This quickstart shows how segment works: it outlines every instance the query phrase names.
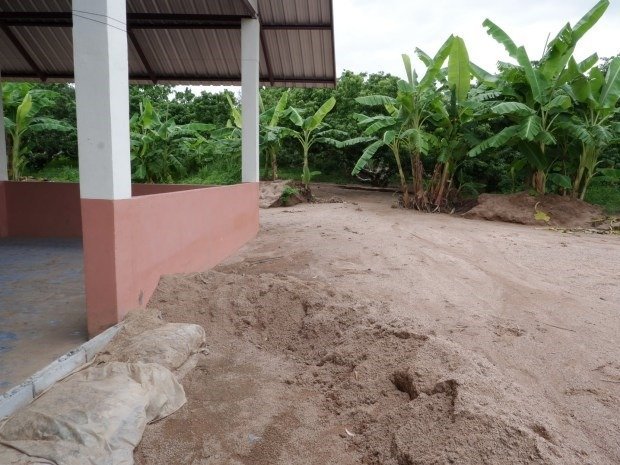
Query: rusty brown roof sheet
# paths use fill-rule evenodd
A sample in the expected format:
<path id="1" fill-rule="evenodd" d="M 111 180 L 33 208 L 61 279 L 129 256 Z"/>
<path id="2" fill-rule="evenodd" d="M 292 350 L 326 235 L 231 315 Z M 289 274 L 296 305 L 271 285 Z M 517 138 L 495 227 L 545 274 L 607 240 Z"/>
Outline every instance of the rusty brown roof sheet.
<path id="1" fill-rule="evenodd" d="M 158 82 L 175 84 L 184 83 L 232 85 L 240 83 L 241 19 L 257 15 L 247 0 L 128 0 L 127 13 L 130 80 L 136 83 Z M 261 22 L 261 55 L 260 70 L 261 82 L 266 85 L 287 86 L 328 87 L 334 85 L 336 80 L 332 0 L 258 0 L 258 16 Z M 72 31 L 71 0 L 0 0 L 0 72 L 5 80 L 42 80 L 52 82 L 64 82 L 73 80 Z"/>

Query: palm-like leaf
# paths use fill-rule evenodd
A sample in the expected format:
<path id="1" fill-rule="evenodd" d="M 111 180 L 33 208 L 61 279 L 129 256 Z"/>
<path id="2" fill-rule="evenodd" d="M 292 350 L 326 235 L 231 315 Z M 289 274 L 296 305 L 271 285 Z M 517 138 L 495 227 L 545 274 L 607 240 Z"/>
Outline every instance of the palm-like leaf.
<path id="1" fill-rule="evenodd" d="M 303 124 L 303 129 L 308 131 L 312 131 L 318 128 L 318 126 L 322 123 L 324 119 L 330 112 L 336 104 L 336 99 L 333 97 L 331 97 L 321 105 L 321 106 L 315 113 L 315 114 L 305 120 Z"/>
<path id="2" fill-rule="evenodd" d="M 492 112 L 498 115 L 506 115 L 529 116 L 535 114 L 535 110 L 523 103 L 517 102 L 503 102 L 493 106 L 491 109 Z"/>
<path id="3" fill-rule="evenodd" d="M 589 12 L 584 15 L 578 23 L 574 26 L 573 31 L 573 35 L 576 41 L 582 38 L 598 21 L 603 15 L 608 8 L 610 4 L 609 0 L 600 0 Z"/>
<path id="4" fill-rule="evenodd" d="M 462 102 L 466 100 L 471 86 L 471 80 L 469 56 L 464 40 L 460 37 L 453 37 L 452 46 L 449 57 L 448 68 L 448 83 L 450 88 L 454 90 L 457 102 Z"/>
<path id="5" fill-rule="evenodd" d="M 498 26 L 490 20 L 486 19 L 483 23 L 483 27 L 487 28 L 487 33 L 492 37 L 498 42 L 504 46 L 509 55 L 513 58 L 517 59 L 517 53 L 518 47 L 505 31 L 504 31 Z"/>
<path id="6" fill-rule="evenodd" d="M 616 57 L 611 61 L 605 80 L 605 84 L 600 94 L 599 105 L 603 108 L 614 108 L 620 98 L 620 57 Z"/>
<path id="7" fill-rule="evenodd" d="M 450 35 L 433 58 L 431 66 L 427 68 L 427 70 L 424 76 L 420 81 L 420 87 L 427 89 L 431 89 L 434 85 L 437 78 L 444 64 L 450 53 L 454 36 Z"/>
<path id="8" fill-rule="evenodd" d="M 539 70 L 534 68 L 524 47 L 519 47 L 517 50 L 517 60 L 523 69 L 534 99 L 539 103 L 543 104 L 544 103 L 546 91 L 548 86 Z"/>
<path id="9" fill-rule="evenodd" d="M 366 148 L 357 162 L 353 170 L 352 171 L 352 175 L 357 175 L 363 169 L 367 166 L 368 162 L 372 159 L 377 152 L 384 144 L 383 140 L 377 140 Z"/>
<path id="10" fill-rule="evenodd" d="M 359 104 L 367 106 L 376 106 L 393 105 L 397 105 L 398 103 L 397 99 L 389 96 L 379 95 L 372 95 L 370 96 L 366 96 L 358 97 L 354 100 Z"/>
<path id="11" fill-rule="evenodd" d="M 504 145 L 514 137 L 518 134 L 521 129 L 519 125 L 511 126 L 505 128 L 501 131 L 493 136 L 487 139 L 469 151 L 468 154 L 471 158 L 479 155 L 489 149 L 494 148 L 498 148 Z"/>

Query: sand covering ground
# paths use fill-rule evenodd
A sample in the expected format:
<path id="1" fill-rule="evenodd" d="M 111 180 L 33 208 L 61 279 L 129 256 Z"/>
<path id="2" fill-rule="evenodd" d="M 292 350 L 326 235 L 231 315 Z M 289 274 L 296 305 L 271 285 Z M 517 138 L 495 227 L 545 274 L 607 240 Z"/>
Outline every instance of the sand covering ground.
<path id="1" fill-rule="evenodd" d="M 572 464 L 620 464 L 619 333 L 617 262 L 609 264 L 609 256 L 619 250 L 617 238 L 568 236 L 521 226 L 476 221 L 390 209 L 392 195 L 326 190 L 324 196 L 342 195 L 348 203 L 307 205 L 261 212 L 262 230 L 258 239 L 228 263 L 208 273 L 163 278 L 149 305 L 168 321 L 198 323 L 206 329 L 208 352 L 183 382 L 189 403 L 174 415 L 150 426 L 134 455 L 138 465 L 253 465 Z"/>
<path id="2" fill-rule="evenodd" d="M 601 208 L 580 200 L 554 194 L 549 194 L 542 196 L 531 195 L 525 192 L 507 195 L 499 194 L 482 194 L 478 199 L 478 204 L 464 215 L 465 218 L 507 222 L 528 225 L 547 225 L 568 228 L 591 228 L 601 223 L 605 216 Z M 536 212 L 540 212 L 549 217 L 547 221 L 536 218 Z"/>

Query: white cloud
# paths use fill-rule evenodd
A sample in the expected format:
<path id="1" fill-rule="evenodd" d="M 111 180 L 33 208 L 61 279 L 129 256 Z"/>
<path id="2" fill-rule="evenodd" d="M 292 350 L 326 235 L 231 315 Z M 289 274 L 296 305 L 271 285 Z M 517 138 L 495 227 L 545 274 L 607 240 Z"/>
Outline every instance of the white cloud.
<path id="1" fill-rule="evenodd" d="M 482 23 L 485 18 L 491 19 L 508 33 L 518 45 L 524 45 L 533 60 L 540 57 L 549 34 L 555 35 L 566 22 L 574 24 L 595 4 L 594 0 L 410 0 L 334 0 L 337 72 L 346 69 L 358 72 L 372 72 L 383 71 L 400 76 L 404 74 L 401 59 L 402 52 L 413 56 L 416 46 L 433 55 L 452 32 L 465 39 L 472 61 L 493 72 L 497 60 L 510 60 L 504 49 L 487 35 Z M 620 0 L 614 0 L 605 15 L 580 43 L 576 51 L 576 58 L 585 58 L 596 51 L 601 57 L 620 54 Z M 418 62 L 416 68 L 423 66 Z"/>

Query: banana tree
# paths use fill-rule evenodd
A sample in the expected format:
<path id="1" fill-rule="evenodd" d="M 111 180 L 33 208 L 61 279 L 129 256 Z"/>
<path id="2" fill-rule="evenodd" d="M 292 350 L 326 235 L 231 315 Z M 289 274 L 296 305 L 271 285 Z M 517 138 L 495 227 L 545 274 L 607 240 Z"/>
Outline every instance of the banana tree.
<path id="1" fill-rule="evenodd" d="M 302 148 L 303 158 L 303 164 L 301 180 L 306 190 L 308 190 L 310 182 L 313 176 L 321 173 L 314 171 L 310 171 L 309 164 L 309 154 L 312 147 L 318 142 L 326 142 L 331 143 L 332 139 L 328 138 L 332 133 L 323 122 L 326 116 L 329 114 L 336 104 L 336 99 L 331 97 L 321 105 L 321 107 L 311 116 L 304 118 L 301 115 L 299 110 L 291 107 L 289 111 L 289 117 L 291 121 L 298 129 L 290 129 L 286 132 L 297 140 L 300 144 Z"/>
<path id="2" fill-rule="evenodd" d="M 597 174 L 599 162 L 599 156 L 606 147 L 619 137 L 620 126 L 614 121 L 614 117 L 620 114 L 617 104 L 620 99 L 620 57 L 616 57 L 610 63 L 605 76 L 598 67 L 594 67 L 586 74 L 588 64 L 579 64 L 572 59 L 569 65 L 566 78 L 570 81 L 570 93 L 576 105 L 574 114 L 562 126 L 570 136 L 577 140 L 579 145 L 578 166 L 572 185 L 573 196 L 584 199 L 589 185 L 593 177 Z"/>
<path id="3" fill-rule="evenodd" d="M 130 119 L 131 137 L 131 155 L 134 178 L 139 181 L 154 182 L 171 182 L 174 178 L 185 174 L 188 160 L 188 147 L 193 152 L 201 152 L 200 146 L 206 143 L 207 139 L 203 134 L 214 129 L 214 125 L 199 123 L 191 123 L 183 125 L 177 125 L 174 120 L 163 117 L 155 110 L 151 101 L 146 98 L 140 105 L 140 111 Z"/>
<path id="4" fill-rule="evenodd" d="M 64 122 L 49 117 L 37 116 L 44 108 L 52 106 L 57 95 L 55 92 L 41 89 L 34 89 L 30 84 L 15 84 L 7 83 L 2 86 L 2 95 L 5 114 L 4 120 L 10 155 L 9 160 L 9 176 L 11 180 L 19 180 L 27 163 L 26 155 L 27 149 L 25 142 L 29 134 L 41 131 L 49 131 L 70 132 L 74 127 Z"/>
<path id="5" fill-rule="evenodd" d="M 262 98 L 259 96 L 259 107 L 260 111 L 259 120 L 259 143 L 261 152 L 265 155 L 265 164 L 271 168 L 271 177 L 274 181 L 278 179 L 277 166 L 277 156 L 281 148 L 283 140 L 291 134 L 288 129 L 280 125 L 280 120 L 289 113 L 288 104 L 289 92 L 287 89 L 282 95 L 275 106 L 269 109 L 265 110 Z M 234 103 L 227 94 L 228 103 L 231 109 L 231 117 L 230 124 L 240 130 L 242 127 L 242 116 L 240 107 Z"/>
<path id="6" fill-rule="evenodd" d="M 398 117 L 397 100 L 388 96 L 373 96 L 372 100 L 376 101 L 376 104 L 382 103 L 390 115 L 368 116 L 359 114 L 354 116 L 357 120 L 359 125 L 365 127 L 364 136 L 348 140 L 340 144 L 341 147 L 351 146 L 366 142 L 372 142 L 364 150 L 352 171 L 353 176 L 358 175 L 369 163 L 382 147 L 388 147 L 394 157 L 397 167 L 404 206 L 409 207 L 411 203 L 409 193 L 407 179 L 401 157 L 401 146 L 407 142 L 402 135 L 405 129 Z M 371 100 L 366 98 L 361 98 L 364 103 L 370 106 Z"/>
<path id="7" fill-rule="evenodd" d="M 358 116 L 358 124 L 365 126 L 364 135 L 374 137 L 374 141 L 364 150 L 353 171 L 354 175 L 361 171 L 377 152 L 384 146 L 389 148 L 396 160 L 403 197 L 403 205 L 427 211 L 435 202 L 434 196 L 429 191 L 425 182 L 422 155 L 427 155 L 436 141 L 433 131 L 438 126 L 446 123 L 449 119 L 449 115 L 442 101 L 442 94 L 437 91 L 437 84 L 451 86 L 458 98 L 465 98 L 469 88 L 470 74 L 468 68 L 469 62 L 463 40 L 450 35 L 433 58 L 417 48 L 416 52 L 428 69 L 420 80 L 411 64 L 409 55 L 402 55 L 407 79 L 399 81 L 397 98 L 379 95 L 356 98 L 357 103 L 369 106 L 383 106 L 388 114 L 372 117 Z M 449 162 L 447 168 L 442 160 L 440 169 L 437 194 L 442 197 L 451 170 Z M 402 151 L 408 153 L 411 168 L 413 199 L 410 194 L 401 155 Z M 452 59 L 447 73 L 442 69 L 445 62 L 452 54 Z"/>
<path id="8" fill-rule="evenodd" d="M 570 108 L 572 103 L 565 86 L 565 70 L 578 42 L 597 22 L 609 6 L 609 0 L 600 0 L 574 27 L 567 23 L 547 46 L 544 54 L 540 61 L 533 63 L 527 53 L 524 47 L 518 47 L 510 37 L 499 27 L 487 18 L 483 24 L 487 29 L 488 34 L 505 47 L 510 57 L 517 61 L 518 67 L 507 66 L 511 72 L 505 74 L 511 91 L 504 94 L 513 97 L 510 101 L 498 102 L 490 111 L 497 117 L 506 118 L 511 124 L 498 133 L 479 144 L 469 152 L 469 156 L 476 156 L 487 150 L 509 145 L 516 146 L 533 172 L 532 179 L 532 187 L 540 194 L 546 193 L 547 175 L 555 162 L 552 151 L 557 142 L 557 135 L 560 130 L 558 118 Z"/>
<path id="9" fill-rule="evenodd" d="M 263 105 L 262 98 L 260 99 L 261 111 L 260 119 L 261 133 L 261 143 L 262 149 L 265 155 L 266 164 L 271 167 L 271 177 L 273 181 L 278 180 L 277 156 L 281 148 L 282 142 L 289 134 L 287 130 L 279 124 L 281 119 L 287 114 L 289 92 L 288 90 L 282 94 L 275 107 L 265 110 Z"/>

